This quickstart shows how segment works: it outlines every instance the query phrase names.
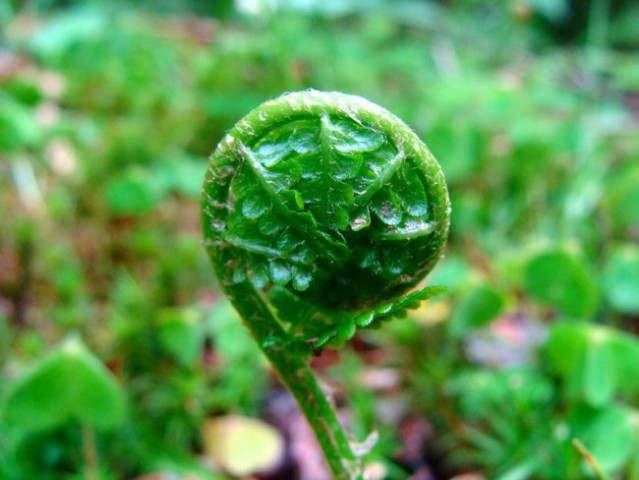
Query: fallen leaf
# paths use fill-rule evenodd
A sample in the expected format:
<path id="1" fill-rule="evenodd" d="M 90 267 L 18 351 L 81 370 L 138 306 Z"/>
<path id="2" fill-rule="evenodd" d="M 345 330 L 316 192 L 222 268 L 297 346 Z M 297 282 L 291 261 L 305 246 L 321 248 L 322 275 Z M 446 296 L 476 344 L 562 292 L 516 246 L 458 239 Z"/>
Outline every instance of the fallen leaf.
<path id="1" fill-rule="evenodd" d="M 278 430 L 261 420 L 234 415 L 212 418 L 206 422 L 203 429 L 203 438 L 206 455 L 221 469 L 232 475 L 240 477 L 258 473 L 264 473 L 277 467 L 284 455 L 284 442 Z"/>

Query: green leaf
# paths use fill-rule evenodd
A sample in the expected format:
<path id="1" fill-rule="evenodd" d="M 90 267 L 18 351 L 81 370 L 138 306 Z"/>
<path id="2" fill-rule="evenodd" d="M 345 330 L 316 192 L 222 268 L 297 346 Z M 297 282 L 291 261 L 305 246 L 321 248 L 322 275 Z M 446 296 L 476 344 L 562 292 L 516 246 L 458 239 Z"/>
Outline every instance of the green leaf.
<path id="1" fill-rule="evenodd" d="M 632 335 L 617 331 L 610 341 L 610 348 L 614 353 L 614 357 L 617 382 L 619 389 L 625 393 L 632 395 L 639 391 L 639 375 L 637 375 L 637 365 L 639 365 L 639 339 L 636 335 Z"/>
<path id="2" fill-rule="evenodd" d="M 613 250 L 608 257 L 605 264 L 603 274 L 603 291 L 606 298 L 613 308 L 623 313 L 631 314 L 635 314 L 639 313 L 639 247 L 632 245 L 624 245 Z"/>
<path id="3" fill-rule="evenodd" d="M 597 308 L 598 302 L 598 291 L 591 272 L 584 262 L 577 257 L 563 250 L 548 250 L 532 258 L 526 266 L 524 274 L 524 286 L 529 295 L 539 301 L 555 308 L 573 317 L 582 318 L 591 316 Z"/>
<path id="4" fill-rule="evenodd" d="M 572 398 L 578 398 L 581 394 L 581 389 L 583 374 L 583 362 L 587 345 L 587 341 L 583 326 L 565 322 L 559 322 L 552 325 L 548 339 L 544 349 L 544 353 L 550 367 L 550 370 L 563 377 L 566 382 L 565 393 Z"/>
<path id="5" fill-rule="evenodd" d="M 607 330 L 597 329 L 592 328 L 587 333 L 587 346 L 585 350 L 585 355 L 583 373 L 583 395 L 585 399 L 590 405 L 597 406 L 602 406 L 611 401 L 615 392 L 617 379 L 616 376 L 617 372 L 615 360 L 614 344 Z"/>
<path id="6" fill-rule="evenodd" d="M 193 367 L 201 355 L 204 344 L 205 333 L 204 329 L 204 325 L 200 320 L 200 316 L 196 310 L 183 308 L 181 309 L 166 309 L 162 311 L 159 317 L 158 333 L 160 341 L 165 350 L 170 353 L 181 366 L 185 368 Z"/>
<path id="7" fill-rule="evenodd" d="M 630 393 L 639 392 L 639 378 L 636 374 L 636 367 L 639 362 L 639 339 L 614 329 L 595 325 L 560 322 L 553 325 L 544 351 L 550 370 L 564 379 L 566 394 L 573 399 L 581 398 L 593 406 L 601 406 L 611 401 L 619 391 Z"/>
<path id="8" fill-rule="evenodd" d="M 504 305 L 504 300 L 502 295 L 495 289 L 488 285 L 483 284 L 475 287 L 461 298 L 457 307 L 452 317 L 450 325 L 451 332 L 454 336 L 459 337 L 465 334 L 470 330 L 483 327 L 497 317 L 502 310 Z"/>
<path id="9" fill-rule="evenodd" d="M 613 473 L 622 467 L 629 459 L 637 444 L 636 419 L 639 412 L 620 405 L 609 405 L 604 408 L 598 409 L 593 409 L 585 407 L 578 407 L 569 415 L 569 422 L 572 437 L 580 440 L 597 460 L 603 470 L 609 473 Z M 584 472 L 591 470 L 585 463 L 583 466 Z"/>
<path id="10" fill-rule="evenodd" d="M 33 370 L 18 380 L 8 394 L 2 409 L 2 421 L 7 426 L 25 433 L 37 431 L 57 426 L 71 419 L 75 419 L 83 424 L 102 429 L 116 427 L 124 416 L 124 395 L 119 385 L 111 374 L 78 338 L 68 338 L 53 352 L 35 366 Z"/>
<path id="11" fill-rule="evenodd" d="M 378 328 L 382 322 L 395 318 L 405 317 L 408 310 L 418 308 L 422 302 L 446 291 L 446 287 L 428 286 L 417 290 L 395 301 L 365 312 L 343 312 L 328 310 L 321 310 L 307 301 L 294 295 L 286 289 L 278 288 L 272 289 L 269 295 L 269 300 L 275 308 L 281 320 L 289 325 L 288 332 L 293 336 L 289 344 L 302 352 L 310 353 L 307 347 L 311 345 L 317 349 L 328 345 L 333 348 L 339 348 L 354 336 L 358 329 L 369 329 Z"/>
<path id="12" fill-rule="evenodd" d="M 370 311 L 362 313 L 345 314 L 339 315 L 334 312 L 328 312 L 328 315 L 338 319 L 338 323 L 336 327 L 329 326 L 320 336 L 315 345 L 320 347 L 328 343 L 334 347 L 339 347 L 346 341 L 352 338 L 357 331 L 357 327 L 364 328 L 377 328 L 383 322 L 396 318 L 401 318 L 406 316 L 407 310 L 418 309 L 421 303 L 437 295 L 446 291 L 446 287 L 436 286 L 428 286 L 417 290 L 403 297 L 396 301 L 378 307 Z M 338 339 L 334 343 L 333 339 Z"/>

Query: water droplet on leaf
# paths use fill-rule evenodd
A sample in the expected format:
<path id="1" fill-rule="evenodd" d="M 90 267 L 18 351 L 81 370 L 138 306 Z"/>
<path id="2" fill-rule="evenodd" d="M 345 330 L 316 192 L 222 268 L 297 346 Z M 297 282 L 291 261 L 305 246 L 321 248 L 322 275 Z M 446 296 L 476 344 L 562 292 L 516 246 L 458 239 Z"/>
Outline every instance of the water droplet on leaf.
<path id="1" fill-rule="evenodd" d="M 236 265 L 233 269 L 232 278 L 233 283 L 239 283 L 243 282 L 246 278 L 246 274 L 243 266 Z"/>
<path id="2" fill-rule="evenodd" d="M 350 222 L 351 229 L 354 231 L 358 231 L 362 230 L 366 228 L 370 225 L 371 221 L 370 213 L 367 207 L 355 213 L 354 219 Z"/>
<path id="3" fill-rule="evenodd" d="M 226 228 L 226 222 L 223 220 L 219 219 L 215 219 L 210 223 L 210 227 L 213 232 L 217 232 L 218 233 L 223 232 Z"/>
<path id="4" fill-rule="evenodd" d="M 313 277 L 311 272 L 305 269 L 302 269 L 298 267 L 293 267 L 292 272 L 292 283 L 294 288 L 299 291 L 304 291 L 309 288 Z"/>
<path id="5" fill-rule="evenodd" d="M 272 281 L 275 285 L 284 286 L 290 281 L 291 277 L 291 273 L 288 267 L 280 262 L 271 262 L 270 267 L 270 276 Z"/>
<path id="6" fill-rule="evenodd" d="M 386 224 L 391 226 L 398 225 L 401 221 L 403 216 L 401 210 L 389 200 L 381 202 L 381 204 L 374 204 L 373 209 L 376 214 L 382 222 Z"/>

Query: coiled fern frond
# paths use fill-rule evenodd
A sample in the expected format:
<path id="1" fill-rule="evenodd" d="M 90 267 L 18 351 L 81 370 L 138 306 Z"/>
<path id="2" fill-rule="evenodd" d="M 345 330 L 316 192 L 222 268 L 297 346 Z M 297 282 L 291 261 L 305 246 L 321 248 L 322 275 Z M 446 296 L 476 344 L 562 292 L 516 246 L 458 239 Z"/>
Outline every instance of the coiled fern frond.
<path id="1" fill-rule="evenodd" d="M 322 423 L 310 418 L 336 478 L 360 478 L 358 458 L 326 401 L 304 361 L 306 355 L 327 344 L 336 346 L 350 338 L 358 328 L 374 327 L 384 320 L 401 315 L 441 289 L 432 286 L 410 293 L 439 260 L 448 233 L 450 210 L 447 189 L 441 169 L 424 143 L 396 116 L 359 96 L 312 91 L 286 94 L 253 110 L 225 136 L 212 156 L 204 182 L 202 200 L 202 221 L 206 247 L 221 285 L 261 347 L 308 416 L 333 416 Z"/>

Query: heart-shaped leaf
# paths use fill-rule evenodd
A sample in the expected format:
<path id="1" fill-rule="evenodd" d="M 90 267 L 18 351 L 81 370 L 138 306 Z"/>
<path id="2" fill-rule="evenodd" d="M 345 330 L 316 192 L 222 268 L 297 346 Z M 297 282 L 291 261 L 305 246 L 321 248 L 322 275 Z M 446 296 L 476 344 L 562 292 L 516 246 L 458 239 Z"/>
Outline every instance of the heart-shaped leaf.
<path id="1" fill-rule="evenodd" d="M 543 303 L 556 308 L 568 315 L 575 317 L 588 317 L 596 310 L 598 301 L 598 290 L 587 265 L 576 256 L 562 249 L 544 251 L 531 259 L 526 267 L 524 280 L 525 288 L 530 296 Z"/>
<path id="2" fill-rule="evenodd" d="M 564 379 L 566 394 L 573 399 L 583 399 L 587 404 L 597 407 L 602 406 L 611 401 L 618 392 L 633 393 L 639 391 L 639 379 L 636 374 L 636 366 L 639 361 L 639 342 L 636 337 L 613 329 L 596 325 L 560 322 L 553 325 L 545 350 L 545 355 L 551 370 Z"/>
<path id="3" fill-rule="evenodd" d="M 78 338 L 73 337 L 68 339 L 15 384 L 8 394 L 1 413 L 2 422 L 11 428 L 18 429 L 24 432 L 32 432 L 57 426 L 72 418 L 84 424 L 98 428 L 108 428 L 116 426 L 122 419 L 124 412 L 124 398 L 123 393 L 112 375 Z"/>

